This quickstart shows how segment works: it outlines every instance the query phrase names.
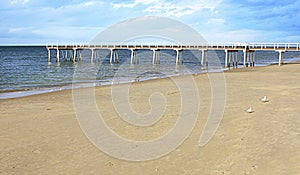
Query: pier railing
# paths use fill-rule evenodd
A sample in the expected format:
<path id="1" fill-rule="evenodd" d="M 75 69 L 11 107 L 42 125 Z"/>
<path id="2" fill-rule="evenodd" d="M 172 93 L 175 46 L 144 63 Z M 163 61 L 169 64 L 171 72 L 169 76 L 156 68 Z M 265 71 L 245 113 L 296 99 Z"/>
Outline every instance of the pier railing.
<path id="1" fill-rule="evenodd" d="M 185 49 L 207 49 L 211 50 L 216 49 L 221 50 L 230 49 L 245 50 L 243 49 L 256 50 L 272 50 L 299 51 L 300 49 L 300 43 L 189 43 L 191 42 L 178 44 L 170 43 L 153 43 L 149 44 L 145 43 L 120 43 L 110 42 L 112 43 L 106 42 L 108 43 L 86 44 L 56 44 L 46 45 L 47 48 L 52 49 L 74 49 L 72 48 L 79 49 L 88 49 L 90 48 L 109 49 L 113 48 L 118 49 L 153 49 L 157 48 L 166 49 L 176 49 L 180 48 Z"/>

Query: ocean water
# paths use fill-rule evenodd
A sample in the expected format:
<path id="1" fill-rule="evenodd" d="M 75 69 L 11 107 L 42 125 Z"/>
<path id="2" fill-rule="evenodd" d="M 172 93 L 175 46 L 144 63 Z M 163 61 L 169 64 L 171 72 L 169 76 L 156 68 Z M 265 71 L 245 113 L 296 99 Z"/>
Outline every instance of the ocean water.
<path id="1" fill-rule="evenodd" d="M 98 86 L 145 80 L 190 74 L 196 74 L 209 71 L 222 71 L 224 65 L 225 51 L 209 51 L 209 63 L 208 70 L 204 67 L 200 65 L 201 55 L 201 51 L 183 51 L 184 64 L 175 65 L 176 52 L 172 50 L 164 50 L 160 52 L 160 64 L 152 65 L 152 51 L 148 50 L 138 50 L 138 64 L 129 64 L 131 51 L 127 50 L 119 50 L 118 53 L 119 62 L 116 64 L 109 64 L 110 50 L 105 50 L 97 51 L 97 55 L 101 57 L 91 64 L 91 52 L 88 50 L 81 51 L 82 61 L 74 63 L 69 61 L 70 55 L 65 61 L 62 57 L 59 64 L 55 60 L 56 55 L 55 50 L 51 52 L 51 61 L 49 64 L 47 58 L 48 56 L 46 47 L 40 46 L 0 46 L 0 99 L 17 97 L 66 89 L 74 87 L 81 87 L 88 83 L 93 82 L 95 86 Z M 256 66 L 263 66 L 278 62 L 278 53 L 270 51 L 256 51 Z M 298 61 L 300 56 L 300 52 L 286 52 L 284 55 L 285 62 Z M 240 67 L 242 66 L 243 52 L 239 52 L 239 59 Z"/>

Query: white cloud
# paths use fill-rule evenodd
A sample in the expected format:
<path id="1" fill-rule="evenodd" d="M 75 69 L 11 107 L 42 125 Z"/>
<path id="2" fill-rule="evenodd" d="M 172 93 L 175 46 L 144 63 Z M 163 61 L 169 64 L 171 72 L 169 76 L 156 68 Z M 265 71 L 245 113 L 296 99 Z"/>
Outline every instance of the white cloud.
<path id="1" fill-rule="evenodd" d="M 159 0 L 136 0 L 132 3 L 118 3 L 112 4 L 112 5 L 114 9 L 125 8 L 132 8 L 137 6 L 138 5 L 147 5 L 159 2 Z"/>
<path id="2" fill-rule="evenodd" d="M 216 7 L 221 1 L 222 0 L 201 0 L 179 1 L 169 1 L 165 0 L 161 1 L 157 0 L 136 0 L 132 3 L 120 3 L 112 4 L 114 9 L 125 8 L 133 8 L 138 6 L 139 5 L 146 6 L 144 12 L 157 15 L 170 16 L 179 17 L 189 15 L 201 10 L 206 9 L 208 9 L 214 12 Z"/>
<path id="3" fill-rule="evenodd" d="M 32 27 L 17 27 L 13 28 L 10 28 L 8 29 L 8 33 L 20 33 L 29 31 L 33 29 Z"/>
<path id="4" fill-rule="evenodd" d="M 80 5 L 85 6 L 91 6 L 96 4 L 96 2 L 94 1 L 91 1 L 83 3 Z"/>
<path id="5" fill-rule="evenodd" d="M 122 3 L 118 3 L 116 4 L 112 4 L 112 5 L 114 9 L 125 8 L 132 8 L 136 6 L 138 4 L 134 3 L 130 3 L 126 4 Z"/>
<path id="6" fill-rule="evenodd" d="M 160 4 L 162 3 L 155 5 L 147 8 L 145 11 L 149 13 L 152 13 L 161 15 L 166 16 L 170 16 L 179 17 L 192 14 L 197 11 L 201 9 L 199 6 L 186 5 L 187 6 L 175 5 L 170 3 L 166 4 Z"/>
<path id="7" fill-rule="evenodd" d="M 13 5 L 20 5 L 18 4 L 24 5 L 30 2 L 28 1 L 30 0 L 9 0 L 9 2 Z"/>
<path id="8" fill-rule="evenodd" d="M 212 18 L 208 20 L 206 24 L 210 24 L 209 25 L 211 24 L 215 25 L 216 24 L 221 25 L 225 23 L 225 19 L 223 18 Z"/>
<path id="9" fill-rule="evenodd" d="M 76 4 L 72 4 L 64 6 L 59 7 L 59 9 L 74 9 L 78 10 L 79 9 L 93 6 L 98 5 L 102 5 L 103 3 L 99 1 L 89 1 L 87 2 L 80 3 Z"/>

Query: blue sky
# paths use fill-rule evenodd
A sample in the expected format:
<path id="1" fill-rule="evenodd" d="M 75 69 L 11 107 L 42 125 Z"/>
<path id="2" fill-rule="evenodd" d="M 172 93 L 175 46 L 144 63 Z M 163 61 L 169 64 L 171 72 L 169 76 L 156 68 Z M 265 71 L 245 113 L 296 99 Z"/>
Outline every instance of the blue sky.
<path id="1" fill-rule="evenodd" d="M 94 38 L 99 32 L 114 24 L 127 19 L 136 17 L 153 15 L 158 16 L 169 17 L 180 21 L 192 27 L 196 30 L 209 42 L 300 42 L 300 0 L 224 0 L 191 0 L 187 1 L 169 0 L 126 0 L 124 1 L 114 0 L 14 0 L 0 0 L 0 44 L 36 44 L 59 43 L 77 43 L 88 42 Z"/>

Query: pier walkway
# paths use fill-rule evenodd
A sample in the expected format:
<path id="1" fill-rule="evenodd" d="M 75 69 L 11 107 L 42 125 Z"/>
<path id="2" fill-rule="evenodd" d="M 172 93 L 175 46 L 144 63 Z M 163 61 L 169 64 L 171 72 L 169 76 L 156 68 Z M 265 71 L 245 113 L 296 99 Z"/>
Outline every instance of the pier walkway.
<path id="1" fill-rule="evenodd" d="M 182 50 L 197 50 L 201 51 L 201 64 L 207 66 L 209 60 L 208 56 L 207 51 L 212 50 L 223 50 L 225 53 L 225 67 L 230 67 L 231 63 L 233 67 L 238 67 L 238 51 L 243 51 L 243 63 L 244 67 L 253 66 L 255 65 L 255 51 L 274 51 L 279 53 L 278 62 L 279 66 L 284 63 L 283 57 L 285 52 L 290 51 L 300 51 L 300 43 L 213 43 L 199 44 L 195 43 L 181 44 L 121 44 L 113 43 L 115 44 L 110 44 L 102 43 L 104 44 L 90 45 L 47 45 L 46 47 L 48 51 L 48 61 L 51 62 L 51 50 L 56 50 L 56 61 L 59 62 L 60 60 L 60 52 L 62 52 L 62 56 L 66 57 L 62 51 L 70 51 L 73 53 L 69 56 L 73 62 L 77 61 L 81 59 L 81 50 L 91 50 L 91 62 L 95 61 L 96 58 L 100 56 L 94 50 L 104 50 L 102 49 L 110 50 L 110 63 L 112 64 L 118 62 L 118 50 L 126 49 L 131 51 L 130 63 L 134 64 L 138 63 L 137 58 L 137 54 L 138 50 L 143 49 L 153 50 L 153 55 L 152 60 L 153 64 L 160 64 L 159 50 L 176 50 L 176 55 L 175 60 L 176 64 L 183 63 Z"/>

